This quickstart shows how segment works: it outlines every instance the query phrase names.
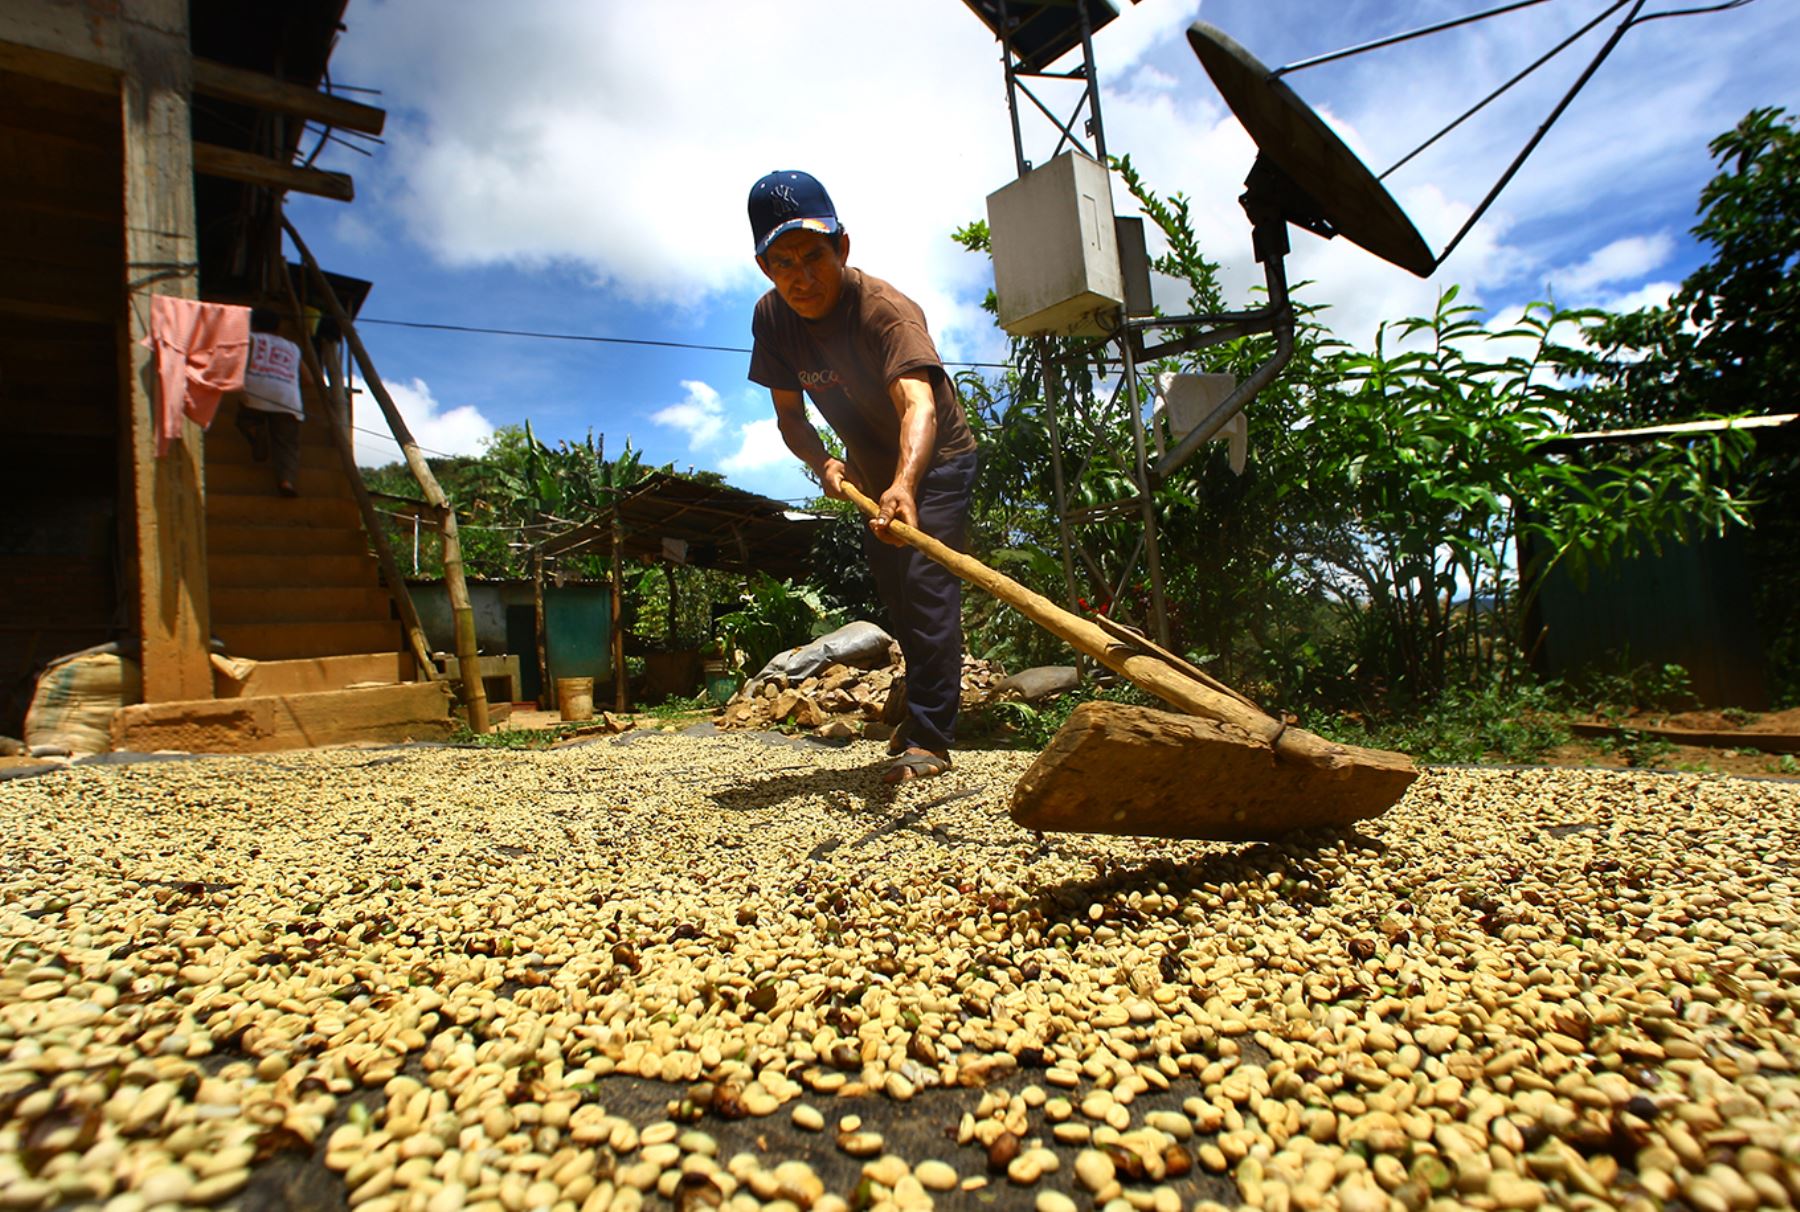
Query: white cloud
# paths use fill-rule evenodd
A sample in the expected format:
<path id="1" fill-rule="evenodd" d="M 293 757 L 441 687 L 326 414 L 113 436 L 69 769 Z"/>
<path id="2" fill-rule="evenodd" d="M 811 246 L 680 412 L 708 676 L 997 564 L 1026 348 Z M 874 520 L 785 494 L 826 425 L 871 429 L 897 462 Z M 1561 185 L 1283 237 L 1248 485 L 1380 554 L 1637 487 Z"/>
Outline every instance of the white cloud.
<path id="1" fill-rule="evenodd" d="M 1596 250 L 1581 262 L 1551 274 L 1551 282 L 1560 295 L 1573 301 L 1592 298 L 1601 287 L 1619 283 L 1635 283 L 1668 261 L 1675 248 L 1674 238 L 1666 231 L 1647 236 L 1628 236 L 1613 241 Z"/>
<path id="2" fill-rule="evenodd" d="M 785 445 L 774 417 L 768 417 L 740 425 L 738 432 L 739 449 L 719 461 L 720 470 L 728 475 L 767 470 L 788 461 L 798 466 L 798 462 Z"/>
<path id="3" fill-rule="evenodd" d="M 385 384 L 415 443 L 429 456 L 479 454 L 496 428 L 474 405 L 444 406 L 437 401 L 425 380 L 414 378 L 409 383 L 389 382 Z M 400 461 L 403 456 L 397 443 L 393 440 L 381 411 L 360 377 L 353 377 L 353 385 L 357 392 L 355 445 L 358 467 L 377 468 Z"/>
<path id="4" fill-rule="evenodd" d="M 383 221 L 447 264 L 568 267 L 627 299 L 696 311 L 757 283 L 742 206 L 750 182 L 775 167 L 806 167 L 827 183 L 854 238 L 853 260 L 919 300 L 946 359 L 991 359 L 1001 344 L 978 302 L 990 283 L 985 261 L 956 248 L 947 233 L 985 214 L 985 196 L 1011 179 L 1015 166 L 996 44 L 965 6 L 946 0 L 883 6 L 820 0 L 481 4 L 474 0 L 355 0 L 333 77 L 384 89 L 388 144 L 373 162 L 346 162 Z M 1510 309 L 1555 281 L 1561 290 L 1633 290 L 1632 265 L 1650 273 L 1683 223 L 1710 168 L 1704 145 L 1755 103 L 1800 107 L 1800 81 L 1765 49 L 1800 40 L 1800 6 L 1758 5 L 1727 13 L 1651 23 L 1629 34 L 1444 268 L 1423 282 L 1343 243 L 1295 232 L 1288 271 L 1342 337 L 1364 344 L 1379 321 L 1429 312 L 1440 289 L 1457 282 L 1465 299 Z M 1221 264 L 1233 305 L 1262 280 L 1236 198 L 1254 153 L 1182 38 L 1201 0 L 1143 0 L 1094 37 L 1109 152 L 1130 154 L 1161 194 L 1187 193 L 1204 251 Z M 1286 77 L 1376 170 L 1383 169 L 1593 14 L 1582 6 L 1542 6 Z M 1434 251 L 1441 249 L 1598 46 L 1598 30 L 1395 175 L 1388 185 Z M 1272 66 L 1440 19 L 1441 3 L 1395 0 L 1375 15 L 1327 0 L 1206 0 L 1203 14 Z M 1028 156 L 1046 155 L 1055 136 L 1024 102 Z"/>
<path id="5" fill-rule="evenodd" d="M 685 380 L 680 384 L 689 394 L 681 403 L 667 406 L 651 415 L 652 422 L 683 431 L 687 435 L 689 451 L 696 450 L 714 443 L 723 431 L 725 423 L 722 403 L 718 392 L 704 381 Z"/>
<path id="6" fill-rule="evenodd" d="M 1670 299 L 1679 288 L 1679 283 L 1668 281 L 1658 281 L 1645 284 L 1622 294 L 1601 295 L 1591 304 L 1618 314 L 1624 314 L 1648 308 L 1666 306 Z"/>
<path id="7" fill-rule="evenodd" d="M 363 250 L 374 249 L 382 239 L 366 216 L 352 209 L 346 209 L 338 213 L 333 225 L 335 237 L 347 247 Z"/>
<path id="8" fill-rule="evenodd" d="M 1179 87 L 1180 81 L 1174 76 L 1151 65 L 1141 65 L 1131 77 L 1134 87 L 1159 91 L 1172 91 Z"/>
<path id="9" fill-rule="evenodd" d="M 1499 198 L 1432 278 L 1423 282 L 1343 243 L 1293 232 L 1288 278 L 1313 280 L 1302 297 L 1332 305 L 1324 318 L 1340 337 L 1363 344 L 1381 321 L 1429 313 L 1440 289 L 1459 283 L 1463 299 L 1510 314 L 1554 281 L 1559 299 L 1576 289 L 1556 270 L 1582 266 L 1589 303 L 1621 297 L 1677 252 L 1672 231 L 1688 223 L 1700 185 L 1711 175 L 1704 145 L 1753 104 L 1795 104 L 1800 87 L 1751 50 L 1800 36 L 1800 12 L 1756 5 L 1737 12 L 1655 22 L 1629 32 Z M 1545 6 L 1285 77 L 1374 171 L 1386 169 L 1471 103 L 1537 57 L 1594 13 L 1579 6 Z M 1234 201 L 1254 154 L 1204 78 L 1158 58 L 1184 81 L 1173 95 L 1138 85 L 1105 97 L 1109 147 L 1128 151 L 1161 193 L 1185 190 L 1193 199 L 1202 249 L 1221 263 L 1233 296 L 1261 278 L 1249 255 L 1248 226 Z M 1440 252 L 1597 49 L 1603 33 L 1595 32 L 1385 182 L 1433 252 Z M 1441 6 L 1397 0 L 1373 18 L 1312 0 L 1269 6 L 1246 0 L 1208 0 L 1204 18 L 1220 25 L 1264 62 L 1276 66 L 1442 18 Z"/>
<path id="10" fill-rule="evenodd" d="M 804 167 L 825 181 L 855 242 L 855 260 L 918 298 L 950 358 L 991 326 L 977 307 L 986 266 L 948 239 L 951 229 L 984 216 L 984 197 L 1015 175 L 996 44 L 969 10 L 960 4 L 846 5 L 833 0 L 785 0 L 779 7 L 731 0 L 686 0 L 680 4 L 574 2 L 495 6 L 467 0 L 358 1 L 349 14 L 350 32 L 334 59 L 335 77 L 380 85 L 390 114 L 385 149 L 375 161 L 353 165 L 366 197 L 396 212 L 394 225 L 447 264 L 570 264 L 636 301 L 697 307 L 710 295 L 756 284 L 744 203 L 751 182 L 776 167 Z M 1122 72 L 1156 42 L 1178 36 L 1199 0 L 1146 0 L 1099 32 L 1095 46 Z"/>

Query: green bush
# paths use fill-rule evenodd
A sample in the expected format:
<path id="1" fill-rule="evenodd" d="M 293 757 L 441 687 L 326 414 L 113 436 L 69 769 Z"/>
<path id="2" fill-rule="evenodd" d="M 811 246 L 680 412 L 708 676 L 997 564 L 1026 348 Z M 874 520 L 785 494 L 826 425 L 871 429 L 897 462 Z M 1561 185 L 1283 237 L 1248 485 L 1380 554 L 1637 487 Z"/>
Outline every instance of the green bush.
<path id="1" fill-rule="evenodd" d="M 753 671 L 761 669 L 773 656 L 841 626 L 841 616 L 828 608 L 818 591 L 805 584 L 797 586 L 790 581 L 778 581 L 766 574 L 758 574 L 741 596 L 739 609 L 720 616 L 716 623 L 726 639 L 727 650 L 742 649 L 746 655 L 746 667 Z"/>
<path id="2" fill-rule="evenodd" d="M 1418 712 L 1367 729 L 1351 717 L 1325 717 L 1307 724 L 1309 728 L 1334 740 L 1401 751 L 1427 763 L 1473 763 L 1496 760 L 1514 763 L 1529 763 L 1572 738 L 1564 719 L 1560 684 L 1519 684 L 1509 687 L 1496 683 L 1478 688 L 1452 689 Z"/>
<path id="3" fill-rule="evenodd" d="M 1679 664 L 1630 664 L 1628 660 L 1611 671 L 1592 671 L 1577 680 L 1576 705 L 1601 718 L 1617 718 L 1638 710 L 1672 712 L 1693 708 L 1698 701 L 1692 690 L 1690 674 Z"/>
<path id="4" fill-rule="evenodd" d="M 986 703 L 970 712 L 969 732 L 978 732 L 997 725 L 1002 727 L 1011 745 L 1027 750 L 1041 750 L 1048 744 L 1080 703 L 1098 700 L 1171 710 L 1168 706 L 1127 681 L 1119 680 L 1101 684 L 1089 677 L 1073 690 L 1036 705 L 1016 700 L 999 700 Z"/>

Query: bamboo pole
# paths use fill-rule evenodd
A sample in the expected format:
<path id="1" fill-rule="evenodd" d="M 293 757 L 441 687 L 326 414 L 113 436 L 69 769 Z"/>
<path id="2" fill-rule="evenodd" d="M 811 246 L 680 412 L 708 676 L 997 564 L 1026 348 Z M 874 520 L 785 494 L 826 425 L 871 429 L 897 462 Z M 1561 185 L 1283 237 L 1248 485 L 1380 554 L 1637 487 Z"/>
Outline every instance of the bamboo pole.
<path id="1" fill-rule="evenodd" d="M 906 523 L 895 520 L 888 531 L 964 580 L 1002 600 L 1054 635 L 1180 710 L 1231 725 L 1271 747 L 1279 757 L 1327 769 L 1355 766 L 1358 760 L 1350 750 L 1298 728 L 1290 728 L 1232 692 L 1221 692 L 1114 638 L 1095 624 L 1061 608 L 971 556 L 957 551 Z M 875 517 L 879 506 L 853 485 L 844 482 L 845 495 L 866 515 Z"/>
<path id="2" fill-rule="evenodd" d="M 335 365 L 325 366 L 310 335 L 304 331 L 304 313 L 291 277 L 284 271 L 282 275 L 291 313 L 301 323 L 300 345 L 308 370 L 324 396 L 327 421 L 347 479 L 362 516 L 364 527 L 400 615 L 409 646 L 423 682 L 438 680 L 422 624 L 384 532 L 380 519 L 356 463 L 353 438 L 348 427 L 349 403 L 347 384 L 339 382 Z"/>
<path id="3" fill-rule="evenodd" d="M 615 507 L 612 518 L 611 569 L 611 649 L 614 674 L 615 710 L 622 713 L 627 709 L 628 698 L 622 627 L 622 537 L 619 514 Z"/>
<path id="4" fill-rule="evenodd" d="M 547 659 L 547 636 L 544 591 L 544 557 L 541 543 L 533 548 L 534 620 L 534 632 L 537 664 L 540 680 L 540 690 L 538 701 L 540 710 L 551 710 L 557 707 Z"/>
<path id="5" fill-rule="evenodd" d="M 455 628 L 455 643 L 469 728 L 479 735 L 489 731 L 486 690 L 481 678 L 472 607 L 463 570 L 461 549 L 454 512 L 378 373 L 351 320 L 313 256 L 290 221 L 284 216 L 281 223 L 302 259 L 331 316 L 341 330 L 385 419 L 428 503 L 440 510 L 440 531 L 446 587 L 451 604 Z"/>

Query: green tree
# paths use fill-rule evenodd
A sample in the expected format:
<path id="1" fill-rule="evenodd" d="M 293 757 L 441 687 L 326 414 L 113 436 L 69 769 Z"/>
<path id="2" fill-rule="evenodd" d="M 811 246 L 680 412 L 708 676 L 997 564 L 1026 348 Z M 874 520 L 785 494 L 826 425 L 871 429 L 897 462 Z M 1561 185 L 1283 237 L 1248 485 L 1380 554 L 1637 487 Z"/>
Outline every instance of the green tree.
<path id="1" fill-rule="evenodd" d="M 1744 445 L 1735 434 L 1592 465 L 1549 456 L 1540 447 L 1581 404 L 1553 366 L 1575 324 L 1598 317 L 1534 304 L 1514 324 L 1492 331 L 1450 289 L 1433 314 L 1383 326 L 1368 353 L 1331 338 L 1312 309 L 1298 303 L 1296 355 L 1249 408 L 1253 458 L 1244 476 L 1232 475 L 1221 452 L 1202 452 L 1155 487 L 1174 644 L 1250 692 L 1289 709 L 1384 709 L 1434 702 L 1445 690 L 1517 668 L 1527 603 L 1519 595 L 1518 568 L 1588 567 L 1680 534 L 1690 525 L 1727 526 L 1742 519 L 1728 476 Z M 1045 467 L 1052 447 L 1034 350 L 1015 342 L 1017 372 L 996 380 L 960 379 L 988 464 L 977 490 L 981 534 L 1043 591 L 1060 597 L 1055 518 Z M 1122 160 L 1120 176 L 1167 243 L 1153 268 L 1182 282 L 1193 313 L 1225 310 L 1215 267 L 1200 254 L 1184 198 L 1162 199 Z M 1061 427 L 1065 466 L 1077 469 L 1097 427 L 1112 449 L 1125 449 L 1131 411 L 1146 401 L 1107 401 L 1101 376 L 1085 372 L 1068 382 L 1065 409 L 1088 423 Z M 1248 336 L 1143 368 L 1230 372 L 1241 379 L 1269 356 L 1270 338 Z M 1071 504 L 1120 499 L 1133 492 L 1119 464 L 1094 459 L 1069 484 Z M 1088 530 L 1098 562 L 1127 556 L 1135 546 L 1136 518 Z M 975 224 L 956 235 L 971 250 L 986 249 L 986 229 Z M 1087 571 L 1099 583 L 1119 574 L 1115 563 Z M 1104 604 L 1142 619 L 1141 601 Z M 972 612 L 972 632 L 992 624 L 980 608 Z M 1482 355 L 1497 348 L 1524 349 L 1499 359 Z"/>
<path id="2" fill-rule="evenodd" d="M 1589 346 L 1562 351 L 1565 372 L 1587 376 L 1593 386 L 1577 419 L 1588 428 L 1640 425 L 1718 415 L 1798 411 L 1795 384 L 1800 373 L 1800 132 L 1793 117 L 1781 108 L 1757 108 L 1709 145 L 1718 170 L 1699 195 L 1699 220 L 1691 232 L 1712 251 L 1708 261 L 1689 275 L 1666 305 L 1606 318 L 1587 329 Z M 1756 585 L 1754 607 L 1763 631 L 1772 692 L 1778 702 L 1800 703 L 1800 615 L 1792 607 L 1800 592 L 1800 437 L 1790 425 L 1781 431 L 1759 430 L 1755 458 L 1747 460 L 1735 490 L 1760 504 L 1747 546 Z"/>
<path id="3" fill-rule="evenodd" d="M 1323 364 L 1331 381 L 1315 394 L 1301 465 L 1290 467 L 1292 496 L 1312 498 L 1301 510 L 1341 518 L 1330 546 L 1302 554 L 1318 591 L 1332 600 L 1344 649 L 1337 659 L 1404 705 L 1435 702 L 1445 691 L 1515 674 L 1531 639 L 1524 632 L 1534 586 L 1558 564 L 1583 578 L 1590 569 L 1703 529 L 1718 531 L 1743 522 L 1742 503 L 1731 490 L 1732 472 L 1749 448 L 1744 435 L 1568 456 L 1547 452 L 1579 394 L 1549 371 L 1546 355 L 1589 314 L 1534 303 L 1512 326 L 1490 331 L 1453 288 L 1444 291 L 1434 315 L 1382 326 L 1369 353 L 1338 349 Z M 1494 361 L 1479 356 L 1496 345 L 1515 351 Z"/>
<path id="4" fill-rule="evenodd" d="M 602 515 L 622 495 L 654 473 L 671 469 L 647 465 L 628 440 L 621 456 L 606 458 L 604 435 L 587 434 L 579 443 L 560 439 L 553 447 L 537 438 L 528 420 L 523 426 L 502 426 L 487 440 L 480 455 L 427 460 L 457 512 L 468 574 L 496 579 L 530 576 L 530 543 Z M 370 488 L 403 500 L 417 500 L 420 492 L 403 463 L 363 473 Z M 610 575 L 607 552 L 568 557 L 564 571 L 580 576 L 595 577 Z M 441 576 L 441 553 L 434 539 L 420 544 L 420 576 Z M 396 519 L 388 537 L 398 550 L 411 550 L 412 523 Z M 403 513 L 406 507 L 389 502 L 388 509 Z"/>
<path id="5" fill-rule="evenodd" d="M 1698 222 L 1691 232 L 1713 251 L 1710 260 L 1692 273 L 1665 305 L 1600 319 L 1586 331 L 1594 350 L 1590 356 L 1569 353 L 1570 367 L 1593 376 L 1592 421 L 1605 424 L 1648 424 L 1712 414 L 1730 415 L 1792 405 L 1800 369 L 1800 135 L 1793 118 L 1778 108 L 1760 108 L 1709 144 L 1719 171 L 1700 193 Z"/>

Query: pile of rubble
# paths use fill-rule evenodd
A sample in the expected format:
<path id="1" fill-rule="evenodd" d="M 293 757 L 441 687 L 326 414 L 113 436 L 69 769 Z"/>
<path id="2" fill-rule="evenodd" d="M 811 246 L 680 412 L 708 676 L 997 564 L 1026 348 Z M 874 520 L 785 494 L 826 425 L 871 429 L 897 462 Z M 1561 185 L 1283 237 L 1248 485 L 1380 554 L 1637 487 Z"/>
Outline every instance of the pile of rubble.
<path id="1" fill-rule="evenodd" d="M 762 729 L 784 724 L 817 730 L 819 735 L 833 740 L 858 736 L 885 740 L 904 713 L 904 664 L 895 645 L 890 646 L 888 663 L 875 669 L 835 662 L 813 675 L 792 682 L 779 671 L 754 678 L 723 708 L 720 728 Z M 997 663 L 964 655 L 962 669 L 962 703 L 965 708 L 985 702 L 1007 674 Z"/>

